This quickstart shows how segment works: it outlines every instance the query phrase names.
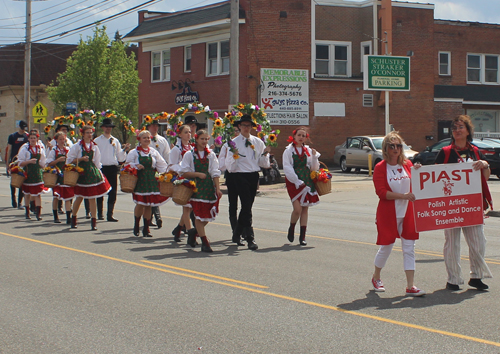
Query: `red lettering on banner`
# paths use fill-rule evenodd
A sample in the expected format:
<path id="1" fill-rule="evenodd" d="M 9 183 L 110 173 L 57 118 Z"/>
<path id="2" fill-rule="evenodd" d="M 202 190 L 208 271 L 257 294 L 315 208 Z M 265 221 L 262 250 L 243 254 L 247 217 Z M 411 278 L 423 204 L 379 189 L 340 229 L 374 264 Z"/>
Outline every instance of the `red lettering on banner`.
<path id="1" fill-rule="evenodd" d="M 441 171 L 437 177 L 435 171 L 429 172 L 420 172 L 420 190 L 424 190 L 424 183 L 430 180 L 433 184 L 442 180 L 448 180 L 461 181 L 462 179 L 461 173 L 463 173 L 465 177 L 465 181 L 467 185 L 470 185 L 470 174 L 474 171 L 471 169 L 466 169 L 462 170 L 454 170 L 450 173 L 453 177 L 451 179 L 446 171 Z"/>

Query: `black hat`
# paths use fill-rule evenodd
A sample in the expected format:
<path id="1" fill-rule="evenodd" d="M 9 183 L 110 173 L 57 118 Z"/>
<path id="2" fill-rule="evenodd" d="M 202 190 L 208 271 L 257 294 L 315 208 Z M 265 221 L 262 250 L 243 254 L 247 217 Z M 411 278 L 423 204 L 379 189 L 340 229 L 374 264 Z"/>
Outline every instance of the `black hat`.
<path id="1" fill-rule="evenodd" d="M 109 127 L 113 128 L 116 126 L 113 123 L 113 122 L 111 118 L 104 118 L 101 125 L 101 129 L 103 127 Z"/>
<path id="2" fill-rule="evenodd" d="M 187 125 L 192 124 L 198 124 L 198 122 L 195 116 L 191 115 L 185 117 L 185 123 L 183 123 Z"/>
<path id="3" fill-rule="evenodd" d="M 26 130 L 26 129 L 28 126 L 27 122 L 23 120 L 22 119 L 19 123 L 20 130 L 21 129 Z"/>
<path id="4" fill-rule="evenodd" d="M 56 128 L 55 129 L 56 133 L 57 132 L 64 127 L 68 130 L 69 130 L 69 126 L 64 124 L 58 124 Z"/>
<path id="5" fill-rule="evenodd" d="M 257 126 L 255 122 L 252 119 L 250 115 L 246 114 L 244 114 L 240 119 L 240 120 L 234 122 L 233 125 L 233 126 L 237 127 L 243 122 L 247 122 L 251 123 L 253 127 L 255 127 Z"/>

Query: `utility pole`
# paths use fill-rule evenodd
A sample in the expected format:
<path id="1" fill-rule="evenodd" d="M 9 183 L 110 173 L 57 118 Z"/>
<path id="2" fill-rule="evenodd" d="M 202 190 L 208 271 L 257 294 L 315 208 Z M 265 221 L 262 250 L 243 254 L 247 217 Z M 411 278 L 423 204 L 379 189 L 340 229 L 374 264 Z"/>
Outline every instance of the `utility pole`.
<path id="1" fill-rule="evenodd" d="M 239 0 L 231 0 L 231 7 L 230 30 L 230 90 L 229 105 L 236 105 L 239 101 Z"/>
<path id="2" fill-rule="evenodd" d="M 31 77 L 31 0 L 26 0 L 26 37 L 25 48 L 24 83 L 24 116 L 23 120 L 27 120 L 28 126 L 31 129 L 30 108 L 30 103 L 31 99 L 30 95 Z"/>

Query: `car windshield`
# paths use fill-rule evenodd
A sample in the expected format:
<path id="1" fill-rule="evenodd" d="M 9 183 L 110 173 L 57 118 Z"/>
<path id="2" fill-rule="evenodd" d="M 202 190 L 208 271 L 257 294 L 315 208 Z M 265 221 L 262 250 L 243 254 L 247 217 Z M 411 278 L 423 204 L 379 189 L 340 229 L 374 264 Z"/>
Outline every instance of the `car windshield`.
<path id="1" fill-rule="evenodd" d="M 382 146 L 383 138 L 373 138 L 371 139 L 373 144 L 375 148 L 375 149 L 380 150 L 382 150 Z"/>

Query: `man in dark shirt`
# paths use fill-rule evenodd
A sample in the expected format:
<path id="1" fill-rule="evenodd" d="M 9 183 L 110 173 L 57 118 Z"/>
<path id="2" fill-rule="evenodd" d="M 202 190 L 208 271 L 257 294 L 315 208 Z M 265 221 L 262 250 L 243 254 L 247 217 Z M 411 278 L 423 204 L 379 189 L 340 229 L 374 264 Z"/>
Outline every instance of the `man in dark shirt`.
<path id="1" fill-rule="evenodd" d="M 8 139 L 8 143 L 5 154 L 5 160 L 7 163 L 7 173 L 9 174 L 8 166 L 17 155 L 19 150 L 22 145 L 28 142 L 28 136 L 26 132 L 28 125 L 26 122 L 21 120 L 19 124 L 19 130 L 16 132 L 9 135 Z M 19 190 L 18 199 L 16 203 L 16 193 L 15 188 L 11 186 L 12 207 L 15 208 L 19 206 L 22 210 L 22 202 L 23 194 L 21 188 Z"/>

